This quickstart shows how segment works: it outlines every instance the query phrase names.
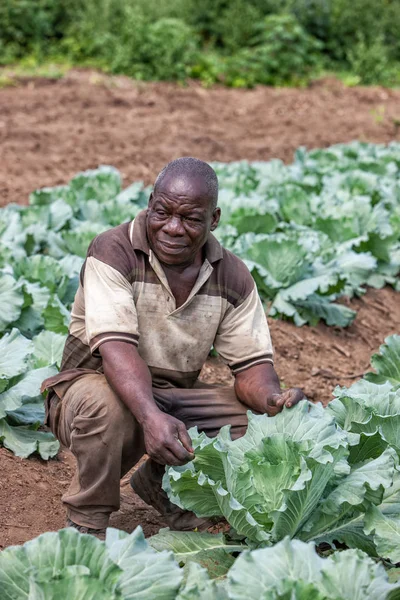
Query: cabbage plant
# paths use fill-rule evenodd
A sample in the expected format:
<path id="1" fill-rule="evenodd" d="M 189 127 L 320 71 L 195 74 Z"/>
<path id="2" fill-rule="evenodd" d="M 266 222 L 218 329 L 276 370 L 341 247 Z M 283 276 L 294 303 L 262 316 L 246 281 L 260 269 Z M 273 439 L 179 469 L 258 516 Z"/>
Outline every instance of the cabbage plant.
<path id="1" fill-rule="evenodd" d="M 131 534 L 108 528 L 105 542 L 72 529 L 46 533 L 20 546 L 10 547 L 0 552 L 0 587 L 2 600 L 226 600 L 372 600 L 395 600 L 400 598 L 400 583 L 390 583 L 384 568 L 359 550 L 349 550 L 324 558 L 317 554 L 314 544 L 286 538 L 273 547 L 244 551 L 230 566 L 223 575 L 211 573 L 197 562 L 203 552 L 221 552 L 222 537 L 217 535 L 192 533 L 180 535 L 166 531 L 161 539 L 156 535 L 147 542 L 140 527 Z M 149 545 L 161 546 L 156 551 Z"/>
<path id="2" fill-rule="evenodd" d="M 81 534 L 72 527 L 58 532 L 46 533 L 20 546 L 10 547 L 0 553 L 0 587 L 2 600 L 48 600 L 52 599 L 95 600 L 133 599 L 137 600 L 160 599 L 170 600 L 175 599 L 184 575 L 176 563 L 171 552 L 157 553 L 148 546 L 140 528 L 130 535 L 111 528 L 107 530 L 106 542 L 102 542 L 93 536 Z"/>
<path id="3" fill-rule="evenodd" d="M 57 454 L 59 447 L 59 443 L 50 432 L 38 430 L 44 419 L 43 397 L 40 390 L 42 381 L 46 378 L 56 374 L 61 361 L 61 357 L 65 340 L 65 336 L 48 331 L 43 331 L 31 340 L 23 336 L 18 329 L 14 328 L 0 339 L 0 439 L 5 447 L 13 451 L 16 455 L 25 458 L 36 451 L 45 460 Z"/>
<path id="4" fill-rule="evenodd" d="M 228 598 L 235 600 L 250 600 L 250 598 L 259 598 L 265 600 L 385 600 L 400 598 L 399 584 L 388 583 L 388 577 L 382 565 L 374 561 L 358 550 L 349 550 L 335 553 L 327 558 L 322 558 L 316 554 L 314 545 L 286 538 L 273 547 L 244 552 L 237 560 L 228 573 Z"/>
<path id="5" fill-rule="evenodd" d="M 364 517 L 369 509 L 383 502 L 384 492 L 392 486 L 398 466 L 398 456 L 392 447 L 382 446 L 379 452 L 366 452 L 358 462 L 349 461 L 350 454 L 361 440 L 359 434 L 349 433 L 340 428 L 332 414 L 321 406 L 312 404 L 305 400 L 291 409 L 285 409 L 274 417 L 249 413 L 249 428 L 242 438 L 232 441 L 229 434 L 229 427 L 224 427 L 215 438 L 208 438 L 205 434 L 190 430 L 195 452 L 195 459 L 182 467 L 168 467 L 162 483 L 172 502 L 194 512 L 200 517 L 224 517 L 234 530 L 251 545 L 270 545 L 286 537 L 331 542 L 337 539 L 342 540 L 350 547 L 358 547 L 376 556 L 374 541 L 365 529 Z"/>

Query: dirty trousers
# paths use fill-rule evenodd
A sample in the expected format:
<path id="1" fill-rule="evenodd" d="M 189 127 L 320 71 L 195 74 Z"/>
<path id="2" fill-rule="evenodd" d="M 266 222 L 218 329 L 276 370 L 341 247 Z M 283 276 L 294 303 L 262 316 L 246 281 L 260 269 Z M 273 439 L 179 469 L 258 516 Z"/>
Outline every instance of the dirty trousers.
<path id="1" fill-rule="evenodd" d="M 62 498 L 67 510 L 68 517 L 77 524 L 96 529 L 107 527 L 111 512 L 118 510 L 120 505 L 120 480 L 140 459 L 145 453 L 143 434 L 140 425 L 108 384 L 103 374 L 95 373 L 83 375 L 69 386 L 65 393 L 54 387 L 56 395 L 51 399 L 49 417 L 50 428 L 62 444 L 70 449 L 76 458 L 77 467 L 68 491 Z M 173 388 L 163 389 L 153 388 L 154 399 L 161 410 L 183 421 L 188 429 L 194 425 L 211 437 L 215 436 L 223 425 L 231 424 L 232 437 L 238 437 L 244 434 L 247 427 L 246 407 L 237 398 L 232 387 L 216 387 L 208 386 L 189 389 Z M 163 471 L 154 463 L 154 471 L 159 473 L 159 486 Z"/>

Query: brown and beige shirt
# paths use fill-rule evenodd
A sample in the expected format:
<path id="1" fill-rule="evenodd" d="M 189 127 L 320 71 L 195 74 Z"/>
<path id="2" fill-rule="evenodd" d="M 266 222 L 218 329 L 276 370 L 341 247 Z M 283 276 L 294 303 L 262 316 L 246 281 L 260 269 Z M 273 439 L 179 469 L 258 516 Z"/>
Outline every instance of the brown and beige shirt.
<path id="1" fill-rule="evenodd" d="M 60 374 L 44 382 L 47 389 L 58 383 L 71 381 L 87 371 L 102 371 L 102 360 L 98 349 L 105 341 L 120 340 L 134 344 L 150 369 L 154 387 L 192 387 L 213 345 L 235 375 L 254 365 L 272 361 L 272 346 L 266 317 L 253 279 L 243 261 L 221 246 L 211 233 L 204 249 L 204 261 L 195 284 L 186 302 L 178 309 L 161 264 L 149 246 L 146 233 L 146 214 L 143 210 L 134 220 L 100 234 L 91 243 L 81 272 L 80 283 L 72 309 L 69 332 L 64 351 Z"/>

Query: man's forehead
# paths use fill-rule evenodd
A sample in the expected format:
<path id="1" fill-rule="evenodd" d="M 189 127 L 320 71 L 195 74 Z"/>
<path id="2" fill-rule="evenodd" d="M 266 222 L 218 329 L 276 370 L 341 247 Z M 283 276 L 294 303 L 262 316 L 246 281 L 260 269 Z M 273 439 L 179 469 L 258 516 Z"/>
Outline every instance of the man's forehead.
<path id="1" fill-rule="evenodd" d="M 187 175 L 183 173 L 179 174 L 173 174 L 165 176 L 161 182 L 156 186 L 155 195 L 166 195 L 167 197 L 176 198 L 199 199 L 208 198 L 209 194 L 209 190 L 205 179 L 199 176 Z"/>

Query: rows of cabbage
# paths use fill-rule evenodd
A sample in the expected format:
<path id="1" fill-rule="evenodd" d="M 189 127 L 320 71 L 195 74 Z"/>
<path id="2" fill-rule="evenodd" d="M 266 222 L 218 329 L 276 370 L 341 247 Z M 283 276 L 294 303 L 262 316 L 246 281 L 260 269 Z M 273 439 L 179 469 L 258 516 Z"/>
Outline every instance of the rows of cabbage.
<path id="1" fill-rule="evenodd" d="M 103 167 L 77 175 L 68 185 L 41 189 L 31 194 L 28 207 L 11 204 L 0 210 L 0 441 L 17 456 L 25 458 L 36 452 L 45 460 L 58 454 L 59 444 L 53 435 L 42 428 L 45 418 L 44 399 L 39 388 L 44 379 L 59 372 L 69 322 L 71 306 L 78 286 L 80 270 L 90 241 L 102 231 L 131 219 L 146 205 L 148 194 L 141 183 L 133 184 L 126 192 L 121 192 L 121 176 L 113 167 Z"/>
<path id="2" fill-rule="evenodd" d="M 329 325 L 348 326 L 355 317 L 355 312 L 337 300 L 344 296 L 350 298 L 364 294 L 366 285 L 381 288 L 388 284 L 399 290 L 400 254 L 400 144 L 394 143 L 387 146 L 355 142 L 347 145 L 336 145 L 327 149 L 307 152 L 303 149 L 297 150 L 293 164 L 286 166 L 279 160 L 249 163 L 245 161 L 214 165 L 220 181 L 220 205 L 222 209 L 222 221 L 218 234 L 224 245 L 245 260 L 257 283 L 259 292 L 268 305 L 270 316 L 293 320 L 299 326 L 308 323 L 315 324 L 321 318 Z"/>
<path id="3" fill-rule="evenodd" d="M 292 165 L 285 166 L 281 161 L 214 164 L 220 181 L 221 224 L 217 234 L 224 245 L 238 254 L 248 264 L 270 315 L 294 320 L 297 325 L 325 320 L 326 324 L 344 326 L 351 324 L 356 313 L 339 299 L 363 294 L 367 285 L 381 287 L 387 284 L 399 288 L 400 252 L 400 144 L 380 145 L 354 143 L 309 152 L 299 149 Z M 11 203 L 0 211 L 0 440 L 20 457 L 38 451 L 44 459 L 55 454 L 58 445 L 51 435 L 40 430 L 44 414 L 39 382 L 59 368 L 72 303 L 78 284 L 80 270 L 90 241 L 98 234 L 111 227 L 131 219 L 146 206 L 150 190 L 138 181 L 122 191 L 120 174 L 110 166 L 77 174 L 67 185 L 41 189 L 31 194 L 28 207 Z"/>
<path id="4" fill-rule="evenodd" d="M 79 600 L 255 600 L 395 600 L 400 598 L 400 584 L 396 583 L 397 571 L 386 573 L 383 566 L 358 550 L 346 550 L 324 558 L 318 555 L 313 544 L 287 538 L 273 547 L 242 551 L 236 559 L 232 556 L 243 550 L 237 545 L 227 545 L 221 537 L 210 534 L 185 533 L 177 536 L 167 530 L 146 541 L 139 526 L 132 534 L 108 528 L 105 542 L 72 529 L 46 533 L 20 546 L 11 547 L 0 553 L 0 587 L 3 600 L 57 600 L 61 598 Z M 218 553 L 219 562 L 208 561 L 208 554 Z"/>

